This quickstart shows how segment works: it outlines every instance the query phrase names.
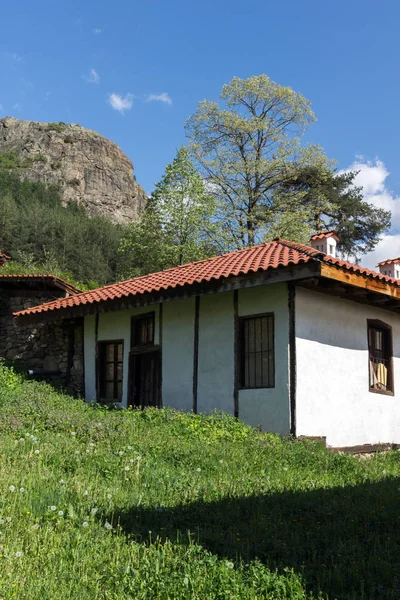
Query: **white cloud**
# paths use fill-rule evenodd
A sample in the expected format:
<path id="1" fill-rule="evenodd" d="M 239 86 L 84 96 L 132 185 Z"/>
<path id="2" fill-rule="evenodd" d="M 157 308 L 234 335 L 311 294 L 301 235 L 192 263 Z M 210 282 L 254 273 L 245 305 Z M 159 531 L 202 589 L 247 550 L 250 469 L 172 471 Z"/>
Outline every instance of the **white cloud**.
<path id="1" fill-rule="evenodd" d="M 99 28 L 95 28 L 92 30 L 93 34 L 97 35 L 101 34 L 103 30 Z"/>
<path id="2" fill-rule="evenodd" d="M 168 93 L 164 92 L 160 94 L 151 94 L 147 96 L 147 101 L 149 102 L 153 101 L 157 101 L 170 105 L 172 105 L 172 99 L 169 95 Z"/>
<path id="3" fill-rule="evenodd" d="M 82 77 L 88 82 L 91 83 L 100 83 L 100 77 L 94 68 L 90 69 L 89 74 Z"/>
<path id="4" fill-rule="evenodd" d="M 132 108 L 134 96 L 129 93 L 124 97 L 120 95 L 112 92 L 109 96 L 109 102 L 114 110 L 118 110 L 123 115 L 125 110 L 129 110 Z"/>
<path id="5" fill-rule="evenodd" d="M 6 56 L 13 60 L 15 62 L 20 62 L 23 60 L 23 56 L 22 56 L 15 52 L 5 52 Z"/>
<path id="6" fill-rule="evenodd" d="M 22 105 L 19 103 L 15 103 L 12 108 L 14 110 L 21 111 L 22 109 Z"/>
<path id="7" fill-rule="evenodd" d="M 377 245 L 375 250 L 362 257 L 361 264 L 366 267 L 375 269 L 378 262 L 382 260 L 395 257 L 400 256 L 400 196 L 396 196 L 387 186 L 386 180 L 390 174 L 381 160 L 367 161 L 362 157 L 357 157 L 356 161 L 343 171 L 359 171 L 354 181 L 355 185 L 362 187 L 364 194 L 364 199 L 368 202 L 378 207 L 391 211 L 392 219 L 391 230 L 382 238 L 381 242 Z"/>

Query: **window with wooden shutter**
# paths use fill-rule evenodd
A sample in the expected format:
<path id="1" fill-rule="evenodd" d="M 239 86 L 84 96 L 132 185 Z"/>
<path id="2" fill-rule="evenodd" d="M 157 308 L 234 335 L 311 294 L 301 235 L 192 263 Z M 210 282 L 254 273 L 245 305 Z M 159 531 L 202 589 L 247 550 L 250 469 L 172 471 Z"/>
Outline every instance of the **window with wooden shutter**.
<path id="1" fill-rule="evenodd" d="M 370 391 L 384 393 L 393 394 L 394 390 L 393 375 L 392 331 L 390 326 L 381 321 L 373 320 L 368 320 L 368 340 L 369 362 L 369 385 Z"/>
<path id="2" fill-rule="evenodd" d="M 238 349 L 239 373 L 239 384 L 240 388 L 250 389 L 259 388 L 271 388 L 275 386 L 274 334 L 274 318 L 273 314 L 266 314 L 239 318 L 239 345 Z"/>
<path id="3" fill-rule="evenodd" d="M 150 346 L 154 345 L 155 319 L 155 313 L 148 313 L 146 314 L 132 317 L 131 343 L 132 347 L 139 347 Z"/>
<path id="4" fill-rule="evenodd" d="M 98 372 L 99 394 L 99 401 L 108 403 L 111 402 L 122 402 L 123 364 L 123 342 L 119 340 L 115 341 L 106 341 L 98 343 Z"/>

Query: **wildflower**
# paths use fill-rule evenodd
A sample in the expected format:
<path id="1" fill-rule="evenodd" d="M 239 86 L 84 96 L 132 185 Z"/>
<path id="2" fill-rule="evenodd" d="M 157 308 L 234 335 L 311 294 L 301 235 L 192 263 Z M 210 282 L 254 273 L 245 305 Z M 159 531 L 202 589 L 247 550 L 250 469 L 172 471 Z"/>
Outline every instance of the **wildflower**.
<path id="1" fill-rule="evenodd" d="M 58 511 L 58 516 L 60 516 L 60 517 L 64 515 L 63 511 L 59 510 L 61 511 Z"/>
<path id="2" fill-rule="evenodd" d="M 74 432 L 73 430 L 71 433 L 72 436 L 75 436 L 76 434 L 75 430 Z"/>
<path id="3" fill-rule="evenodd" d="M 234 567 L 234 563 L 229 561 L 227 561 L 226 565 L 229 569 L 233 569 Z"/>
<path id="4" fill-rule="evenodd" d="M 107 494 L 107 498 L 109 501 L 112 497 L 112 495 L 111 494 Z"/>
<path id="5" fill-rule="evenodd" d="M 40 528 L 40 525 L 37 523 L 33 525 L 33 529 L 34 529 L 36 530 Z"/>
<path id="6" fill-rule="evenodd" d="M 131 468 L 127 465 L 128 466 L 125 466 L 124 470 L 127 471 L 131 470 L 129 469 Z"/>
<path id="7" fill-rule="evenodd" d="M 48 508 L 52 511 L 55 511 L 56 510 L 56 506 L 52 505 Z"/>
<path id="8" fill-rule="evenodd" d="M 127 446 L 128 450 L 132 450 L 132 446 Z"/>
<path id="9" fill-rule="evenodd" d="M 201 472 L 201 468 L 199 466 L 196 470 L 197 472 Z"/>
<path id="10" fill-rule="evenodd" d="M 19 493 L 24 493 L 25 492 L 25 488 L 21 487 L 19 491 L 21 492 Z"/>
<path id="11" fill-rule="evenodd" d="M 84 521 L 82 524 L 82 525 L 84 528 L 88 527 L 89 523 L 88 525 L 88 522 Z"/>
<path id="12" fill-rule="evenodd" d="M 289 469 L 287 467 L 283 467 L 283 470 L 286 471 Z"/>
<path id="13" fill-rule="evenodd" d="M 223 464 L 224 461 L 221 459 L 219 461 L 220 464 Z"/>
<path id="14" fill-rule="evenodd" d="M 95 443 L 91 442 L 89 444 L 90 447 L 95 447 Z"/>
<path id="15" fill-rule="evenodd" d="M 6 521 L 9 522 L 11 522 L 12 518 L 11 520 L 11 517 L 6 517 Z"/>
<path id="16" fill-rule="evenodd" d="M 34 453 L 37 455 L 40 453 L 40 450 L 36 449 Z"/>
<path id="17" fill-rule="evenodd" d="M 19 440 L 19 442 L 25 442 L 25 440 L 22 436 Z"/>
<path id="18" fill-rule="evenodd" d="M 122 456 L 123 455 L 123 451 L 119 451 L 118 455 L 119 453 L 119 456 Z"/>
<path id="19" fill-rule="evenodd" d="M 95 508 L 92 508 L 90 512 L 91 512 L 92 516 L 93 515 L 97 513 L 97 508 L 93 507 Z"/>
<path id="20" fill-rule="evenodd" d="M 2 525 L 6 522 L 5 521 L 4 519 L 0 519 L 0 525 Z"/>
<path id="21" fill-rule="evenodd" d="M 9 488 L 10 491 L 13 492 L 15 491 L 15 487 L 14 485 L 10 485 Z"/>
<path id="22" fill-rule="evenodd" d="M 20 551 L 16 551 L 15 554 L 16 557 L 18 558 L 23 556 L 23 552 Z"/>
<path id="23" fill-rule="evenodd" d="M 88 494 L 88 490 L 85 490 L 83 493 L 84 496 L 87 496 Z"/>
<path id="24" fill-rule="evenodd" d="M 78 451 L 77 449 L 75 452 L 76 455 L 79 455 L 80 453 L 79 449 Z"/>
<path id="25" fill-rule="evenodd" d="M 104 526 L 106 528 L 104 529 L 110 530 L 112 529 L 112 525 L 108 522 L 106 522 Z"/>
<path id="26" fill-rule="evenodd" d="M 62 479 L 60 479 L 59 482 L 60 484 L 64 484 L 64 480 Z"/>
<path id="27" fill-rule="evenodd" d="M 134 460 L 132 457 L 130 460 L 130 463 L 133 463 L 134 461 Z"/>

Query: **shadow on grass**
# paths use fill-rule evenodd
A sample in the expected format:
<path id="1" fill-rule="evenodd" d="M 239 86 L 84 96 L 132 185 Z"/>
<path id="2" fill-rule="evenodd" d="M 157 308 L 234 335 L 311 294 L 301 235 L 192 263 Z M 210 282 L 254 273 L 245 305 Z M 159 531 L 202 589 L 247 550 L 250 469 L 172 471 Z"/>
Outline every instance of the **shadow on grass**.
<path id="1" fill-rule="evenodd" d="M 375 483 L 366 483 L 361 485 L 302 492 L 297 491 L 238 498 L 228 498 L 213 502 L 198 501 L 170 508 L 160 507 L 155 508 L 133 507 L 129 510 L 110 516 L 115 524 L 119 521 L 125 533 L 135 536 L 138 541 L 148 542 L 150 529 L 153 540 L 157 536 L 181 543 L 188 543 L 188 530 L 193 534 L 192 538 L 213 553 L 234 560 L 241 559 L 246 562 L 257 558 L 272 569 L 290 567 L 303 575 L 309 590 L 321 591 L 331 599 L 362 600 L 400 600 L 400 480 L 394 478 Z"/>

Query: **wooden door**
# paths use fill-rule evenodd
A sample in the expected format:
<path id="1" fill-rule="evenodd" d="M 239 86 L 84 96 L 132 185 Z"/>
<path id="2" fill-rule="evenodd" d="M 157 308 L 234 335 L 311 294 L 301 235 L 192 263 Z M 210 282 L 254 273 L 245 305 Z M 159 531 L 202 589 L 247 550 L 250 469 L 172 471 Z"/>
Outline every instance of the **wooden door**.
<path id="1" fill-rule="evenodd" d="M 160 350 L 155 350 L 142 353 L 131 354 L 129 368 L 129 380 L 130 384 L 129 397 L 129 403 L 137 407 L 143 408 L 149 406 L 159 407 L 161 403 L 160 401 L 161 369 L 161 354 Z"/>

